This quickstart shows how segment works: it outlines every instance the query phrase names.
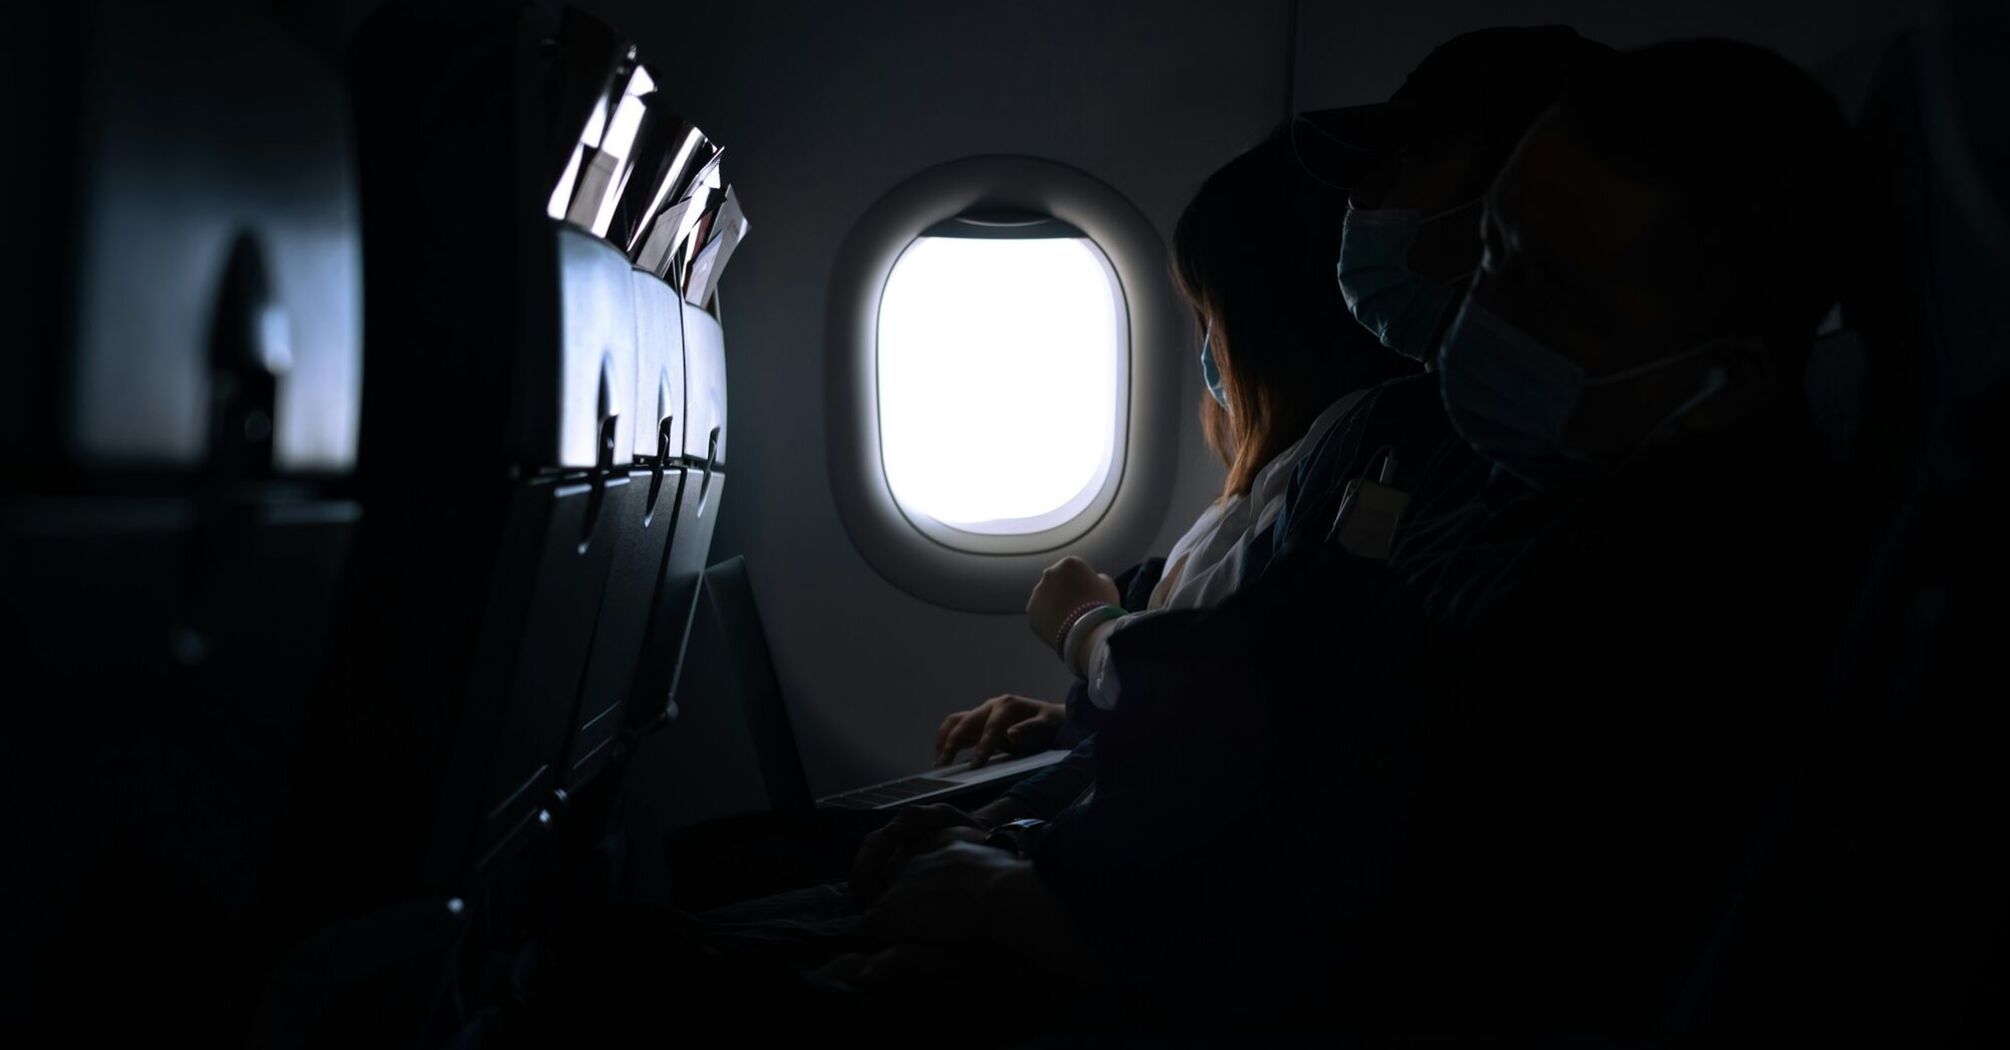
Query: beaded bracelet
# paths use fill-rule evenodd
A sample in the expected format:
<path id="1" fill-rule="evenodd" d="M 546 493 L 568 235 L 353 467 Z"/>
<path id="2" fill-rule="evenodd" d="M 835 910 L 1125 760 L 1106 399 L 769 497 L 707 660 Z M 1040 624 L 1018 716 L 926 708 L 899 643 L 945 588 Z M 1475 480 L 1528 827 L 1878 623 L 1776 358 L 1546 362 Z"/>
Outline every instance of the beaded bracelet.
<path id="1" fill-rule="evenodd" d="M 1099 608 L 1109 604 L 1098 600 L 1083 603 L 1070 611 L 1064 618 L 1050 646 L 1065 660 L 1064 645 L 1069 633 L 1078 620 Z"/>

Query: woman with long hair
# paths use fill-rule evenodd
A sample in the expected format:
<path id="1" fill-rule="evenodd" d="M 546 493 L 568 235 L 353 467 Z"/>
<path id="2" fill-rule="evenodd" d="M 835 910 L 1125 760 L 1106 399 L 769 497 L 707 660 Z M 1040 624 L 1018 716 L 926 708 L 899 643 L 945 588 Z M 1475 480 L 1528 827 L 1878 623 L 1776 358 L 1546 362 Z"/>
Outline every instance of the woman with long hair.
<path id="1" fill-rule="evenodd" d="M 1334 279 L 1347 195 L 1307 173 L 1283 126 L 1207 178 L 1181 216 L 1174 231 L 1172 269 L 1177 288 L 1193 313 L 1201 340 L 1200 364 L 1208 391 L 1200 406 L 1207 443 L 1227 470 L 1222 490 L 1168 553 L 1161 575 L 1140 608 L 1125 610 L 1116 583 L 1079 558 L 1065 558 L 1045 571 L 1028 604 L 1029 625 L 1076 674 L 1089 702 L 1105 710 L 1116 703 L 1114 683 L 1103 674 L 1108 638 L 1138 616 L 1217 603 L 1241 585 L 1245 543 L 1270 525 L 1281 503 L 1299 451 L 1317 441 L 1365 389 L 1417 369 L 1415 364 L 1388 350 L 1353 319 Z M 947 762 L 967 746 L 979 764 L 1001 745 L 1025 751 L 1052 737 L 1064 719 L 1064 705 L 1008 694 L 947 718 L 938 732 L 938 762 Z"/>

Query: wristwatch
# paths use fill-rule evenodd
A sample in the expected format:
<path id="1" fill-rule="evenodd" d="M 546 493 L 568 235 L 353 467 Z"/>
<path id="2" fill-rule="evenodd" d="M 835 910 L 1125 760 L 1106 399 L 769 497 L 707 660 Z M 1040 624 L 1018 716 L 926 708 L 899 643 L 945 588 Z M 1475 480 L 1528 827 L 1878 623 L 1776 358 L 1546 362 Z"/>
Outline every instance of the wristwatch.
<path id="1" fill-rule="evenodd" d="M 983 841 L 984 845 L 1005 850 L 1022 859 L 1027 858 L 1031 848 L 1048 822 L 1041 819 L 1023 818 L 1006 822 L 993 829 Z"/>

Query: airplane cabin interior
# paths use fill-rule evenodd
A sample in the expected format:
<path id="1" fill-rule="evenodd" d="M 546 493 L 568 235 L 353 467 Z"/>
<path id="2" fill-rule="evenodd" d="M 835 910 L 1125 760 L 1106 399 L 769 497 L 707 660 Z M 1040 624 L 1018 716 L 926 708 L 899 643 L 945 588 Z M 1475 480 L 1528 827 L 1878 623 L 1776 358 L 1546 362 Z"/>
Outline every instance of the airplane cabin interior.
<path id="1" fill-rule="evenodd" d="M 0 283 L 0 576 L 6 794 L 4 1040 L 10 1044 L 470 1048 L 656 1044 L 1382 1046 L 2002 1045 L 2010 874 L 2000 687 L 2010 431 L 2010 8 L 1990 0 L 739 0 L 11 0 L 0 11 L 0 197 L 14 202 Z"/>

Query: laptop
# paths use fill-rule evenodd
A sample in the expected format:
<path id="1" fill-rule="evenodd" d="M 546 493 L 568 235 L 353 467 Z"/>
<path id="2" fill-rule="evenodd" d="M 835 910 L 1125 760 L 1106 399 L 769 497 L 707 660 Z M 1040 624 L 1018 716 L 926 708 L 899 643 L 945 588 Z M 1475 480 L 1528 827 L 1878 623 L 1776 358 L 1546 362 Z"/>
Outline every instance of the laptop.
<path id="1" fill-rule="evenodd" d="M 890 810 L 913 804 L 942 802 L 997 791 L 1067 756 L 1068 750 L 1052 750 L 1025 756 L 996 755 L 980 769 L 961 763 L 842 792 L 812 801 L 743 557 L 733 557 L 707 568 L 678 702 L 683 710 L 664 756 L 677 781 L 664 795 L 678 800 L 677 825 L 732 813 L 768 809 L 800 812 L 812 807 L 858 810 Z"/>
<path id="2" fill-rule="evenodd" d="M 946 802 L 990 788 L 999 789 L 1057 762 L 1071 752 L 1061 748 L 1019 757 L 994 757 L 981 768 L 973 768 L 965 762 L 832 795 L 818 800 L 819 806 L 849 809 L 874 810 L 892 809 L 914 804 Z"/>

